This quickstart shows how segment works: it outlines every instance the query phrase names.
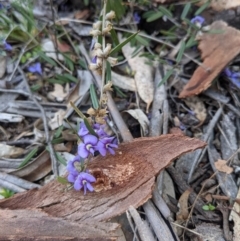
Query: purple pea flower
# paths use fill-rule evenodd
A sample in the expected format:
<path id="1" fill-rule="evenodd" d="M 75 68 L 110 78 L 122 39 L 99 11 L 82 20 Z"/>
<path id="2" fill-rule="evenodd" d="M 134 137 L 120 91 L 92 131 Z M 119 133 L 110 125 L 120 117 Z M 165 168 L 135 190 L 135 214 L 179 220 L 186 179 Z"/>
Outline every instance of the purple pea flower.
<path id="1" fill-rule="evenodd" d="M 200 16 L 197 16 L 191 19 L 191 23 L 197 25 L 199 27 L 201 27 L 205 20 L 204 18 Z"/>
<path id="2" fill-rule="evenodd" d="M 104 131 L 105 125 L 101 125 L 97 123 L 93 125 L 94 130 L 99 137 L 100 138 L 108 137 L 108 134 Z"/>
<path id="3" fill-rule="evenodd" d="M 68 177 L 69 178 L 67 178 L 69 182 L 74 183 L 79 173 L 75 166 L 76 162 L 80 164 L 80 157 L 78 156 L 76 156 L 72 159 L 74 160 L 70 160 L 67 164 L 67 168 L 66 166 L 68 173 L 69 171 Z"/>
<path id="4" fill-rule="evenodd" d="M 81 137 L 83 137 L 88 134 L 89 134 L 89 131 L 86 126 L 84 122 L 81 122 L 79 132 L 78 130 L 78 135 Z"/>
<path id="5" fill-rule="evenodd" d="M 140 24 L 139 23 L 141 19 L 141 18 L 137 12 L 136 11 L 133 15 L 133 18 L 136 24 Z"/>
<path id="6" fill-rule="evenodd" d="M 12 49 L 12 46 L 5 41 L 3 41 L 4 49 L 7 51 L 12 51 L 13 47 Z"/>
<path id="7" fill-rule="evenodd" d="M 92 59 L 92 63 L 95 64 L 97 64 L 97 56 L 94 56 Z"/>
<path id="8" fill-rule="evenodd" d="M 83 137 L 83 142 L 81 142 L 78 146 L 78 155 L 83 158 L 87 158 L 90 153 L 93 154 L 94 154 L 95 150 L 96 150 L 96 146 L 98 142 L 98 138 L 96 136 L 88 134 Z"/>
<path id="9" fill-rule="evenodd" d="M 113 148 L 117 148 L 119 146 L 116 144 L 112 143 L 115 137 L 105 137 L 107 138 L 100 139 L 97 145 L 97 149 L 100 153 L 102 156 L 106 156 L 107 151 L 109 151 L 113 156 L 115 153 L 115 152 Z"/>
<path id="10" fill-rule="evenodd" d="M 91 191 L 90 192 L 94 191 L 94 189 L 90 183 L 95 182 L 96 182 L 96 181 L 95 177 L 90 174 L 85 172 L 81 172 L 77 177 L 74 183 L 74 187 L 77 191 L 82 189 L 83 187 L 84 191 L 84 195 L 85 195 L 87 190 Z"/>
<path id="11" fill-rule="evenodd" d="M 28 67 L 28 71 L 32 73 L 36 73 L 40 75 L 42 75 L 42 71 L 41 64 L 38 62 Z"/>
<path id="12" fill-rule="evenodd" d="M 240 74 L 239 72 L 235 72 L 235 73 L 230 70 L 229 68 L 225 68 L 225 71 L 224 69 L 223 74 L 225 74 L 229 79 L 232 83 L 233 84 L 238 88 L 240 88 Z"/>

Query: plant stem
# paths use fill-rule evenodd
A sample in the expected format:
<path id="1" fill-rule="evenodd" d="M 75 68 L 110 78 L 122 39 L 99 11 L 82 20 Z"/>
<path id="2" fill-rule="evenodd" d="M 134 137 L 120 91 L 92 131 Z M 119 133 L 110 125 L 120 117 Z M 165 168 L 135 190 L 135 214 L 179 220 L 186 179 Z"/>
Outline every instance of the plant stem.
<path id="1" fill-rule="evenodd" d="M 103 90 L 105 82 L 106 65 L 106 60 L 107 59 L 103 58 L 102 67 L 102 83 L 101 88 L 100 103 L 101 103 L 103 95 Z M 105 27 L 106 17 L 106 12 L 107 0 L 104 0 L 104 2 L 102 14 L 102 31 Z M 106 45 L 105 36 L 106 35 L 102 35 L 102 51 L 104 51 Z"/>

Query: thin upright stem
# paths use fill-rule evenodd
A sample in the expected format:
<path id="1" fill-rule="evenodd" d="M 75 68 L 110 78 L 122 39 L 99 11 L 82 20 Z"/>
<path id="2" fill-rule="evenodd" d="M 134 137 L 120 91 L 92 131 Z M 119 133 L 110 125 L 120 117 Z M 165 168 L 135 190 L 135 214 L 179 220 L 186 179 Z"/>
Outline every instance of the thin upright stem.
<path id="1" fill-rule="evenodd" d="M 106 65 L 106 60 L 107 59 L 103 58 L 102 67 L 102 82 L 101 89 L 100 102 L 101 102 L 103 95 L 103 90 L 105 82 Z M 102 31 L 105 27 L 106 17 L 106 12 L 107 0 L 104 0 L 104 2 L 102 14 Z M 102 50 L 103 52 L 106 46 L 106 43 L 105 36 L 103 33 L 102 38 Z"/>

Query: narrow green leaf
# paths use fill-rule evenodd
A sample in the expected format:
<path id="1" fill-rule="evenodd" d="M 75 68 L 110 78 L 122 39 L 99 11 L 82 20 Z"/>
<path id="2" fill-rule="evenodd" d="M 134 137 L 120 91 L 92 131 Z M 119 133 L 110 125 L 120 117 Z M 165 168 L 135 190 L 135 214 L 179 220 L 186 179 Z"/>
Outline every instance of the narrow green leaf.
<path id="1" fill-rule="evenodd" d="M 148 11 L 144 13 L 143 13 L 142 17 L 146 19 L 148 18 L 153 14 L 157 12 L 153 10 L 149 10 L 151 11 Z"/>
<path id="2" fill-rule="evenodd" d="M 59 144 L 64 142 L 65 140 L 62 138 L 58 138 L 54 139 L 50 142 L 53 144 Z"/>
<path id="3" fill-rule="evenodd" d="M 147 22 L 151 22 L 156 20 L 162 17 L 163 15 L 164 14 L 160 11 L 156 12 L 146 19 Z"/>
<path id="4" fill-rule="evenodd" d="M 115 30 L 113 27 L 112 30 L 110 32 L 112 40 L 112 41 L 116 46 L 119 45 L 119 41 Z"/>
<path id="5" fill-rule="evenodd" d="M 201 6 L 194 14 L 196 16 L 200 14 L 207 8 L 208 8 L 211 2 L 209 0 Z"/>
<path id="6" fill-rule="evenodd" d="M 54 134 L 54 138 L 59 138 L 61 135 L 64 128 L 64 127 L 62 124 L 61 127 L 60 125 Z"/>
<path id="7" fill-rule="evenodd" d="M 182 41 L 180 48 L 180 49 L 177 56 L 176 61 L 178 64 L 180 62 L 183 56 L 185 49 L 185 44 L 186 46 L 185 41 Z"/>
<path id="8" fill-rule="evenodd" d="M 57 179 L 58 182 L 64 185 L 66 185 L 70 183 L 64 178 L 60 176 L 58 176 Z"/>
<path id="9" fill-rule="evenodd" d="M 112 55 L 112 54 L 116 53 L 121 50 L 123 46 L 124 46 L 139 33 L 139 31 L 133 34 L 121 43 L 114 48 L 112 50 L 110 54 Z"/>
<path id="10" fill-rule="evenodd" d="M 57 65 L 55 61 L 49 57 L 43 52 L 42 51 L 38 51 L 38 55 L 44 60 L 50 64 L 56 67 Z"/>
<path id="11" fill-rule="evenodd" d="M 190 48 L 196 45 L 197 45 L 198 42 L 195 40 L 195 36 L 191 36 L 187 42 L 185 48 L 185 49 Z"/>
<path id="12" fill-rule="evenodd" d="M 62 85 L 66 83 L 66 81 L 61 80 L 53 78 L 49 78 L 51 79 L 47 79 L 45 80 L 49 83 L 55 84 L 59 84 Z"/>
<path id="13" fill-rule="evenodd" d="M 99 136 L 95 133 L 95 132 L 91 125 L 89 123 L 87 119 L 88 118 L 85 118 L 83 119 L 85 124 L 87 128 L 90 133 L 91 134 L 97 137 Z"/>
<path id="14" fill-rule="evenodd" d="M 166 15 L 166 16 L 171 18 L 173 16 L 171 12 L 165 7 L 163 6 L 159 6 L 158 10 L 159 8 L 159 12 L 160 11 L 164 14 L 162 15 Z"/>
<path id="15" fill-rule="evenodd" d="M 72 106 L 75 111 L 79 116 L 80 117 L 83 119 L 86 118 L 84 114 L 76 107 L 72 101 L 70 101 L 70 105 Z"/>
<path id="16" fill-rule="evenodd" d="M 67 166 L 66 160 L 63 158 L 59 152 L 55 152 L 57 160 L 62 164 L 65 166 Z"/>
<path id="17" fill-rule="evenodd" d="M 28 153 L 26 157 L 25 157 L 23 161 L 19 166 L 18 168 L 20 168 L 26 165 L 37 152 L 38 150 L 38 148 L 34 148 L 31 152 Z"/>
<path id="18" fill-rule="evenodd" d="M 167 81 L 174 71 L 174 69 L 172 69 L 168 70 L 168 71 L 164 77 L 160 82 L 158 85 L 158 87 L 165 83 Z"/>
<path id="19" fill-rule="evenodd" d="M 124 94 L 119 87 L 115 86 L 113 86 L 114 89 L 121 98 L 125 98 L 128 96 Z"/>
<path id="20" fill-rule="evenodd" d="M 93 106 L 94 109 L 98 109 L 99 107 L 99 105 L 97 95 L 93 84 L 91 84 L 90 87 L 90 93 L 91 99 Z"/>
<path id="21" fill-rule="evenodd" d="M 110 82 L 112 78 L 111 77 L 111 66 L 109 62 L 107 60 L 106 65 L 106 79 L 107 83 L 109 80 Z"/>
<path id="22" fill-rule="evenodd" d="M 190 9 L 191 9 L 191 2 L 188 2 L 184 7 L 184 8 L 181 15 L 181 19 L 184 20 L 188 14 Z"/>
<path id="23" fill-rule="evenodd" d="M 145 46 L 149 46 L 149 40 L 148 39 L 138 35 L 137 34 L 136 39 L 141 45 Z"/>
<path id="24" fill-rule="evenodd" d="M 64 74 L 63 75 L 63 76 L 72 82 L 78 83 L 79 82 L 78 79 L 71 75 L 71 74 L 66 73 Z"/>

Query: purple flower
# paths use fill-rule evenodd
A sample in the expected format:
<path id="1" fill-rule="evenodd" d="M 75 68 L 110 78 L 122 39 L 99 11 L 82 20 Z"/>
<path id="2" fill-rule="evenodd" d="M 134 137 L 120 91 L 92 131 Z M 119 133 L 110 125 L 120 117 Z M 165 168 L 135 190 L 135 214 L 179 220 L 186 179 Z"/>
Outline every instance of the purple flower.
<path id="1" fill-rule="evenodd" d="M 225 74 L 229 79 L 232 83 L 233 84 L 238 88 L 240 88 L 240 73 L 238 72 L 232 72 L 229 68 L 225 68 L 225 71 L 224 69 L 223 74 Z"/>
<path id="2" fill-rule="evenodd" d="M 98 142 L 98 138 L 95 136 L 88 134 L 83 137 L 83 142 L 80 143 L 78 147 L 78 155 L 83 158 L 87 158 L 90 153 L 94 154 L 95 150 L 96 150 L 96 146 Z"/>
<path id="3" fill-rule="evenodd" d="M 139 25 L 139 23 L 141 19 L 141 18 L 137 12 L 136 11 L 133 15 L 133 18 L 137 25 L 138 23 Z"/>
<path id="4" fill-rule="evenodd" d="M 80 164 L 80 158 L 79 156 L 75 156 L 72 161 L 71 159 L 67 164 L 67 171 L 69 172 L 68 177 L 69 178 L 67 178 L 69 182 L 74 183 L 79 173 L 78 170 L 77 171 L 75 164 L 76 166 L 76 162 Z"/>
<path id="5" fill-rule="evenodd" d="M 90 174 L 85 172 L 81 172 L 77 177 L 74 183 L 74 187 L 77 191 L 82 189 L 83 187 L 84 189 L 84 195 L 85 195 L 87 190 L 91 191 L 90 192 L 94 191 L 94 189 L 90 183 L 95 182 L 96 182 L 96 181 L 95 177 Z"/>
<path id="6" fill-rule="evenodd" d="M 95 133 L 100 137 L 98 138 L 109 137 L 107 133 L 104 131 L 105 125 L 101 125 L 97 123 L 93 125 L 93 126 Z"/>
<path id="7" fill-rule="evenodd" d="M 95 64 L 97 64 L 97 56 L 94 56 L 92 59 L 92 63 Z"/>
<path id="8" fill-rule="evenodd" d="M 28 71 L 32 73 L 36 73 L 40 75 L 42 75 L 42 70 L 41 65 L 38 61 L 38 63 L 36 63 L 28 67 Z"/>
<path id="9" fill-rule="evenodd" d="M 89 134 L 89 131 L 86 126 L 84 122 L 81 122 L 79 132 L 78 130 L 78 134 L 81 138 L 82 137 L 86 135 Z"/>
<path id="10" fill-rule="evenodd" d="M 113 156 L 115 153 L 115 152 L 113 148 L 117 148 L 119 146 L 116 144 L 112 143 L 115 138 L 116 137 L 105 137 L 107 138 L 100 139 L 97 145 L 97 149 L 103 157 L 104 156 L 105 156 L 108 150 Z"/>
<path id="11" fill-rule="evenodd" d="M 12 51 L 13 47 L 12 49 L 12 46 L 5 41 L 3 41 L 4 49 L 7 51 Z"/>
<path id="12" fill-rule="evenodd" d="M 191 19 L 191 21 L 192 24 L 195 24 L 199 27 L 201 27 L 203 23 L 205 20 L 204 18 L 200 16 L 197 16 Z"/>

